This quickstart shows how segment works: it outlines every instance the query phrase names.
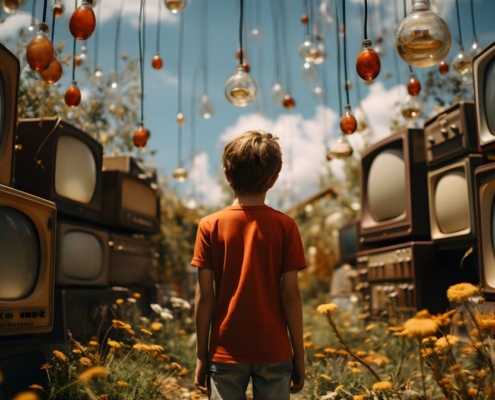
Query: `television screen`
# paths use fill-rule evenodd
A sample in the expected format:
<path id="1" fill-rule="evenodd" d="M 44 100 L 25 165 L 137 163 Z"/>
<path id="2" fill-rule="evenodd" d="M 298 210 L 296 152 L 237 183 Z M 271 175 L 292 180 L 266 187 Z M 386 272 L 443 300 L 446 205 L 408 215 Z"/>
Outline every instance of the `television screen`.
<path id="1" fill-rule="evenodd" d="M 495 41 L 473 59 L 473 73 L 474 99 L 476 106 L 476 118 L 478 130 L 478 144 L 481 152 L 492 150 L 495 148 L 495 114 L 492 112 L 495 105 Z"/>
<path id="2" fill-rule="evenodd" d="M 403 129 L 375 144 L 363 152 L 361 163 L 361 175 L 360 179 L 361 197 L 360 243 L 364 244 L 382 242 L 397 242 L 406 238 L 413 239 L 429 239 L 429 221 L 426 174 L 427 170 L 425 158 L 423 130 L 415 129 Z"/>
<path id="3" fill-rule="evenodd" d="M 485 297 L 495 299 L 495 162 L 476 168 L 475 175 L 475 189 L 477 209 L 479 263 L 480 271 L 481 283 L 483 287 Z"/>
<path id="4" fill-rule="evenodd" d="M 57 248 L 58 256 L 56 266 L 57 275 L 56 284 L 61 285 L 96 286 L 107 286 L 108 282 L 108 257 L 109 235 L 107 231 L 87 225 L 65 221 L 61 221 L 59 217 L 57 236 Z"/>
<path id="5" fill-rule="evenodd" d="M 16 153 L 15 164 L 15 187 L 19 189 L 56 202 L 59 213 L 99 221 L 101 205 L 101 175 L 103 151 L 101 144 L 84 132 L 73 126 L 57 118 L 45 118 L 43 119 L 23 119 L 19 121 L 16 135 L 19 149 Z"/>
<path id="6" fill-rule="evenodd" d="M 460 245 L 468 247 L 477 239 L 476 216 L 476 211 L 474 197 L 474 169 L 484 163 L 484 158 L 478 154 L 473 154 L 442 167 L 430 170 L 428 174 L 431 232 L 431 239 L 443 247 L 452 246 L 456 247 Z"/>
<path id="7" fill-rule="evenodd" d="M 339 231 L 339 240 L 340 258 L 342 262 L 347 262 L 352 263 L 356 260 L 357 254 L 359 250 L 359 221 L 354 221 L 343 226 Z"/>
<path id="8" fill-rule="evenodd" d="M 109 226 L 123 230 L 136 232 L 149 233 L 154 233 L 159 230 L 160 220 L 160 194 L 158 189 L 154 189 L 150 183 L 145 179 L 141 179 L 129 173 L 118 171 L 103 171 L 103 191 L 101 209 L 101 221 Z"/>
<path id="9" fill-rule="evenodd" d="M 0 44 L 0 184 L 5 185 L 11 185 L 13 174 L 14 146 L 14 139 L 17 116 L 18 90 L 19 85 L 20 65 L 19 59 L 8 49 L 2 44 Z"/>
<path id="10" fill-rule="evenodd" d="M 55 228 L 56 220 L 56 208 L 54 203 L 19 191 L 9 187 L 0 185 L 0 316 L 0 336 L 47 332 L 51 330 L 53 318 L 52 311 L 53 301 Z"/>

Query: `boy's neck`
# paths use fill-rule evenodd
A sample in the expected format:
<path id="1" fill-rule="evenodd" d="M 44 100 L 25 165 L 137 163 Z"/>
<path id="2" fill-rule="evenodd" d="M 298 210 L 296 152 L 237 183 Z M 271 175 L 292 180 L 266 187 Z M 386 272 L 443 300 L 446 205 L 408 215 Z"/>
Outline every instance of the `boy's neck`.
<path id="1" fill-rule="evenodd" d="M 240 194 L 236 192 L 235 194 L 235 198 L 232 204 L 232 205 L 243 206 L 252 206 L 265 205 L 265 201 L 266 193 L 244 193 Z"/>

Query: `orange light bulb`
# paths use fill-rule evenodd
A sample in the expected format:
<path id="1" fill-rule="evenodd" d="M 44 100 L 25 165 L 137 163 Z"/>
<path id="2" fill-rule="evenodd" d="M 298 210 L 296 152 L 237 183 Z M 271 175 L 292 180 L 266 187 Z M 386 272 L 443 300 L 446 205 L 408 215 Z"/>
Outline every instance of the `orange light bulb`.
<path id="1" fill-rule="evenodd" d="M 381 62 L 379 57 L 377 53 L 371 46 L 372 41 L 367 39 L 362 41 L 362 49 L 358 55 L 356 61 L 356 70 L 359 76 L 365 81 L 370 82 L 374 80 L 379 75 L 381 68 Z"/>
<path id="2" fill-rule="evenodd" d="M 38 30 L 36 35 L 27 46 L 26 53 L 27 60 L 31 68 L 39 73 L 49 67 L 55 56 L 55 51 L 52 43 L 48 36 L 49 29 L 47 24 L 42 22 L 38 26 Z"/>
<path id="3" fill-rule="evenodd" d="M 44 70 L 40 72 L 40 75 L 43 80 L 43 81 L 47 82 L 51 84 L 56 83 L 61 77 L 63 73 L 63 71 L 61 63 L 60 63 L 55 57 L 49 66 L 49 67 Z"/>
<path id="4" fill-rule="evenodd" d="M 343 133 L 347 135 L 351 135 L 352 134 L 356 131 L 357 127 L 357 121 L 355 117 L 351 114 L 351 110 L 350 105 L 346 105 L 345 108 L 345 112 L 343 116 L 341 117 L 340 122 L 340 127 Z"/>
<path id="5" fill-rule="evenodd" d="M 66 105 L 70 107 L 70 108 L 74 108 L 78 106 L 81 100 L 81 94 L 80 90 L 77 85 L 77 81 L 72 81 L 71 85 L 67 90 L 64 97 Z"/>
<path id="6" fill-rule="evenodd" d="M 296 105 L 296 103 L 293 97 L 288 94 L 287 93 L 284 97 L 282 104 L 284 108 L 289 109 L 293 109 Z"/>
<path id="7" fill-rule="evenodd" d="M 144 125 L 142 121 L 141 121 L 138 128 L 135 132 L 133 138 L 133 142 L 135 146 L 141 149 L 141 148 L 145 147 L 150 136 L 150 132 L 148 129 L 144 128 Z"/>
<path id="8" fill-rule="evenodd" d="M 96 19 L 95 14 L 91 6 L 92 2 L 91 3 L 87 0 L 83 0 L 82 4 L 74 11 L 70 19 L 69 24 L 69 28 L 72 35 L 76 40 L 85 40 L 89 38 L 93 33 L 96 27 Z"/>
<path id="9" fill-rule="evenodd" d="M 244 62 L 243 61 L 242 66 L 247 73 L 251 72 L 250 71 L 250 65 L 246 62 Z"/>
<path id="10" fill-rule="evenodd" d="M 415 74 L 411 74 L 407 87 L 408 93 L 412 96 L 418 96 L 420 92 L 421 88 L 421 84 L 419 80 L 413 75 Z"/>
<path id="11" fill-rule="evenodd" d="M 304 14 L 301 17 L 301 22 L 303 25 L 307 25 L 309 21 L 309 19 L 308 15 Z"/>
<path id="12" fill-rule="evenodd" d="M 449 64 L 446 62 L 445 61 L 441 61 L 439 65 L 439 73 L 443 75 L 447 74 L 449 71 Z"/>
<path id="13" fill-rule="evenodd" d="M 60 18 L 63 14 L 65 10 L 64 4 L 57 2 L 55 3 L 54 3 L 52 8 L 56 18 Z"/>
<path id="14" fill-rule="evenodd" d="M 151 64 L 153 68 L 158 70 L 162 68 L 163 64 L 163 60 L 162 59 L 158 53 L 157 53 L 153 56 Z"/>

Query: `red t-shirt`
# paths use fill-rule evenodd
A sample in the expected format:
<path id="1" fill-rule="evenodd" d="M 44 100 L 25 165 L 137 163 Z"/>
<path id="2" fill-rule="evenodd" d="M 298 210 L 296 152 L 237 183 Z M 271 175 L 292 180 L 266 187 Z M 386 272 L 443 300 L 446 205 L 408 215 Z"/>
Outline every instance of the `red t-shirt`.
<path id="1" fill-rule="evenodd" d="M 303 269 L 307 265 L 298 228 L 294 220 L 286 215 L 265 205 L 259 206 L 229 206 L 202 219 L 198 228 L 192 265 L 213 270 L 216 298 L 210 336 L 210 359 L 215 362 L 234 363 L 263 363 L 282 361 L 293 357 L 281 301 L 281 277 L 284 272 Z"/>

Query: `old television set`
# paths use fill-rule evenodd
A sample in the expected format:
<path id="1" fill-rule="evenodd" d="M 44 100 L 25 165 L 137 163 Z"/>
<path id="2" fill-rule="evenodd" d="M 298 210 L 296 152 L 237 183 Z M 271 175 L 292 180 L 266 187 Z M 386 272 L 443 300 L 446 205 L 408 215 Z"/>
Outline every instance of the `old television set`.
<path id="1" fill-rule="evenodd" d="M 146 179 L 142 179 L 130 173 L 117 170 L 111 170 L 102 172 L 102 185 L 101 222 L 111 227 L 130 232 L 155 233 L 159 230 L 160 220 L 160 191 Z"/>
<path id="2" fill-rule="evenodd" d="M 149 182 L 153 188 L 158 188 L 158 176 L 156 168 L 151 165 L 146 163 L 130 154 L 103 154 L 103 170 L 105 171 L 116 170 L 129 173 Z"/>
<path id="3" fill-rule="evenodd" d="M 132 235 L 112 232 L 110 236 L 109 247 L 109 280 L 110 284 L 127 286 L 136 284 L 149 285 L 153 285 L 158 279 L 158 254 L 151 240 L 140 235 Z"/>
<path id="4" fill-rule="evenodd" d="M 489 163 L 476 169 L 475 174 L 475 189 L 477 208 L 478 238 L 478 246 L 480 274 L 480 283 L 482 284 L 484 297 L 492 300 L 495 299 L 495 163 Z"/>
<path id="5" fill-rule="evenodd" d="M 477 233 L 474 176 L 475 169 L 484 163 L 485 158 L 479 154 L 471 154 L 467 156 L 443 166 L 428 171 L 429 204 L 431 229 L 431 239 L 441 247 L 457 247 L 461 246 L 468 247 L 477 241 Z"/>
<path id="6" fill-rule="evenodd" d="M 20 70 L 20 63 L 18 58 L 8 49 L 4 45 L 0 44 L 0 184 L 5 185 L 11 185 L 13 176 L 14 154 L 14 140 L 17 116 L 18 91 Z"/>
<path id="7" fill-rule="evenodd" d="M 19 189 L 50 200 L 56 202 L 58 213 L 99 221 L 101 202 L 101 176 L 103 149 L 100 143 L 81 130 L 58 118 L 19 119 L 17 130 L 17 150 L 15 160 L 15 187 Z"/>
<path id="8" fill-rule="evenodd" d="M 56 220 L 56 207 L 54 203 L 0 184 L 0 336 L 35 334 L 48 332 L 52 329 L 53 319 L 54 257 L 55 252 Z"/>
<path id="9" fill-rule="evenodd" d="M 495 107 L 495 41 L 473 59 L 473 73 L 474 99 L 476 106 L 476 117 L 478 133 L 478 144 L 480 152 L 493 151 L 495 148 L 495 115 L 492 108 Z"/>
<path id="10" fill-rule="evenodd" d="M 359 243 L 359 229 L 360 221 L 358 220 L 346 224 L 339 229 L 339 241 L 340 259 L 342 263 L 349 263 L 354 264 L 356 260 L 357 254 L 360 248 Z"/>
<path id="11" fill-rule="evenodd" d="M 387 242 L 391 243 L 407 240 L 430 240 L 429 225 L 427 171 L 425 160 L 424 133 L 422 129 L 407 129 L 401 130 L 373 145 L 363 152 L 361 162 L 361 174 L 360 178 L 361 198 L 360 240 L 362 246 L 370 243 Z"/>
<path id="12" fill-rule="evenodd" d="M 56 285 L 79 286 L 108 286 L 108 281 L 109 234 L 107 230 L 97 227 L 69 220 L 63 220 L 59 217 L 58 221 L 57 236 Z"/>

